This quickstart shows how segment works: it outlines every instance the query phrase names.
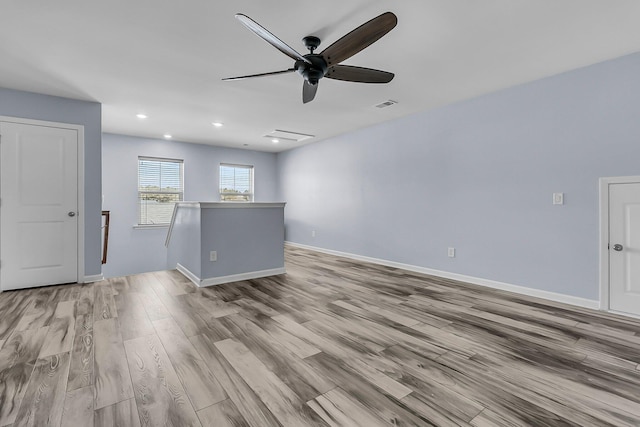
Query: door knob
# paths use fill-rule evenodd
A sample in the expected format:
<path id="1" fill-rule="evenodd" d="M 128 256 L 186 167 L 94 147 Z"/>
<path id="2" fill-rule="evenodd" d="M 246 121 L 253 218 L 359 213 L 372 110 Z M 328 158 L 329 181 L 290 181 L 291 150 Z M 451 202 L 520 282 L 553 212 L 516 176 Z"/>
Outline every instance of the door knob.
<path id="1" fill-rule="evenodd" d="M 68 215 L 69 217 L 73 217 L 77 214 L 75 212 L 71 211 L 69 213 L 68 211 Z"/>
<path id="2" fill-rule="evenodd" d="M 619 244 L 614 244 L 613 247 L 614 250 L 617 251 L 621 251 L 623 250 L 623 246 Z"/>

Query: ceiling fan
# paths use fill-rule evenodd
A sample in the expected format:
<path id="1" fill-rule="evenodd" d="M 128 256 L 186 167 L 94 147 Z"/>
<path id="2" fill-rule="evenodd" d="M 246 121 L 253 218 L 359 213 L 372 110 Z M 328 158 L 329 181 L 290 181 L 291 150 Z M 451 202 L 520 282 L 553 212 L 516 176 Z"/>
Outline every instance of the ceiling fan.
<path id="1" fill-rule="evenodd" d="M 389 72 L 373 69 L 339 64 L 374 43 L 394 28 L 397 23 L 397 17 L 391 12 L 386 12 L 361 25 L 338 40 L 325 49 L 319 54 L 314 53 L 321 41 L 317 36 L 306 36 L 302 40 L 310 53 L 302 55 L 289 46 L 255 21 L 243 14 L 236 14 L 235 17 L 250 30 L 286 55 L 295 60 L 294 67 L 285 70 L 221 79 L 227 81 L 282 74 L 296 71 L 303 76 L 303 103 L 307 103 L 313 100 L 317 91 L 319 80 L 324 77 L 339 80 L 366 83 L 389 83 L 395 75 Z"/>

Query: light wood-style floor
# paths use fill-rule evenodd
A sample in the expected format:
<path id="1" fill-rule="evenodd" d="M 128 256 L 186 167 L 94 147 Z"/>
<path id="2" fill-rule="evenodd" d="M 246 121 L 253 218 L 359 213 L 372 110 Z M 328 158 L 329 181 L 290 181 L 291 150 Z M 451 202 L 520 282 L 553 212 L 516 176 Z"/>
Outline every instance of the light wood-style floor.
<path id="1" fill-rule="evenodd" d="M 29 426 L 283 426 L 575 426 L 640 426 L 640 321 L 412 273 L 293 248 L 287 248 L 287 275 L 198 289 L 175 271 L 141 274 L 82 286 L 70 285 L 0 293 L 0 425 Z"/>

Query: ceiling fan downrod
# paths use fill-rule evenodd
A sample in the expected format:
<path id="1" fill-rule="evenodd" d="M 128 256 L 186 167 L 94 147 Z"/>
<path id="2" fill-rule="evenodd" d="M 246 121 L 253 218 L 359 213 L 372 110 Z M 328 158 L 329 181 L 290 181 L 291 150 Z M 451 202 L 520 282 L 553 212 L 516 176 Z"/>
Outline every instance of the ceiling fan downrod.
<path id="1" fill-rule="evenodd" d="M 314 50 L 320 45 L 321 41 L 317 36 L 307 36 L 302 39 L 305 46 L 310 52 L 310 53 L 303 56 L 307 61 L 299 60 L 294 64 L 294 68 L 310 85 L 317 85 L 320 79 L 325 76 L 328 68 L 328 65 L 325 59 L 320 55 L 314 54 Z"/>

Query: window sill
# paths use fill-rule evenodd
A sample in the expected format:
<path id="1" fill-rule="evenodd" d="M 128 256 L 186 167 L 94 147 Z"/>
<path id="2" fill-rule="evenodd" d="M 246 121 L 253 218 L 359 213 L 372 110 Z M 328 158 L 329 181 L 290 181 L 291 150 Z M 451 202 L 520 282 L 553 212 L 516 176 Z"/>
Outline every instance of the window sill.
<path id="1" fill-rule="evenodd" d="M 135 229 L 158 229 L 169 228 L 170 224 L 166 224 L 148 225 L 141 225 L 137 224 L 132 227 Z"/>

